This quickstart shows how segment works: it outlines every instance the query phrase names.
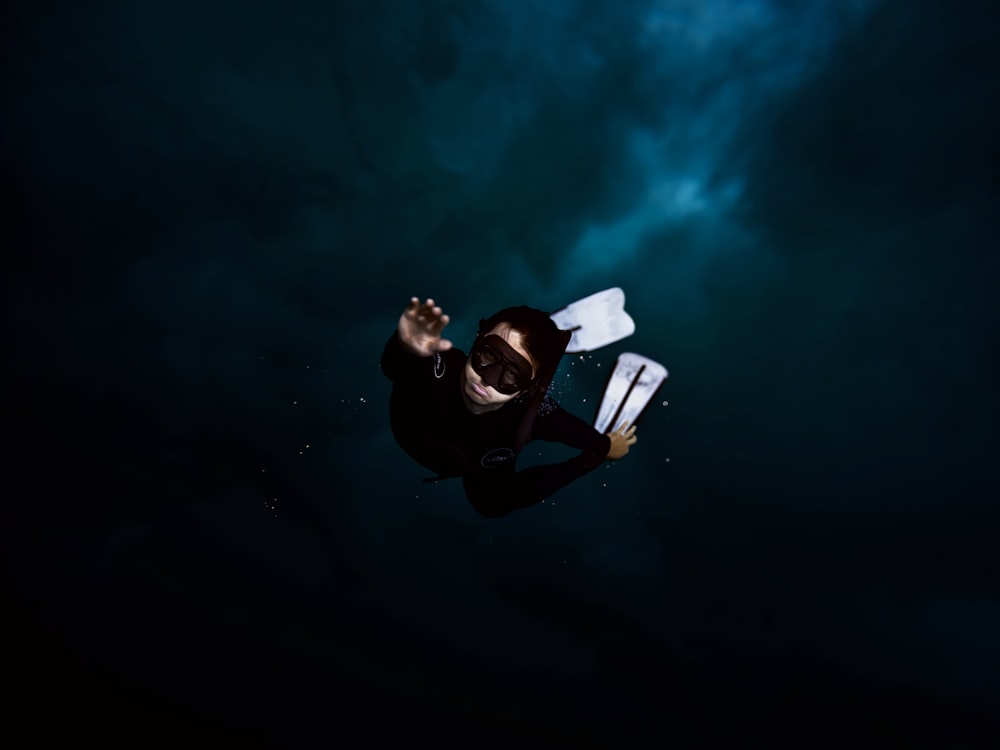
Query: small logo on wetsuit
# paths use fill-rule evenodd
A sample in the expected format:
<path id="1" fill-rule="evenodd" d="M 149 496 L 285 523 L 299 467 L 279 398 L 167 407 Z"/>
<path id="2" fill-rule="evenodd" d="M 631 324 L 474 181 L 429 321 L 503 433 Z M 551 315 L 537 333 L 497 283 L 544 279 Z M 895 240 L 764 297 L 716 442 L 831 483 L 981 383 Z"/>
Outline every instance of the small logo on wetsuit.
<path id="1" fill-rule="evenodd" d="M 509 448 L 498 448 L 490 451 L 481 457 L 481 465 L 485 468 L 494 468 L 506 462 L 514 457 L 514 451 Z"/>

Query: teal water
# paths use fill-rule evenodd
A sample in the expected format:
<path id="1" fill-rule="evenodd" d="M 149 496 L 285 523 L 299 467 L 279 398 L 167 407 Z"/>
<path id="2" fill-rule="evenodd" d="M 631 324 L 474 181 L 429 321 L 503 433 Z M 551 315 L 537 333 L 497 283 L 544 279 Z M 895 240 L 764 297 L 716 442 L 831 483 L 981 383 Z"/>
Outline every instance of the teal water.
<path id="1" fill-rule="evenodd" d="M 281 9 L 236 3 L 5 5 L 3 163 L 8 183 L 6 425 L 14 440 L 4 542 L 13 598 L 15 713 L 45 733 L 65 720 L 116 745 L 174 745 L 193 736 L 252 745 L 310 746 L 401 731 L 448 745 L 743 746 L 802 736 L 808 745 L 868 735 L 904 747 L 985 746 L 997 730 L 1000 612 L 995 593 L 996 303 L 1000 162 L 993 13 L 985 3 L 946 11 L 935 2 L 305 3 Z M 495 521 L 479 518 L 454 484 L 427 485 L 390 436 L 380 350 L 410 295 L 434 296 L 452 317 L 451 338 L 466 348 L 480 318 L 511 304 L 553 309 L 610 285 L 624 288 L 637 334 L 607 349 L 563 362 L 555 391 L 565 407 L 589 419 L 616 354 L 633 350 L 663 362 L 671 373 L 626 459 L 584 477 L 546 503 Z M 526 461 L 558 460 L 558 447 L 530 448 Z"/>

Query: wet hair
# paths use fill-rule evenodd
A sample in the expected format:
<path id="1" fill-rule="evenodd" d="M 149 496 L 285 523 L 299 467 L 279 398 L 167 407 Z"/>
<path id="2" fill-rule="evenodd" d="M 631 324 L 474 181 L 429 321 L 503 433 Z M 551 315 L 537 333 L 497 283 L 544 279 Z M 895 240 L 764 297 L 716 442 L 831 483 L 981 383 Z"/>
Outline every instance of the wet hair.
<path id="1" fill-rule="evenodd" d="M 500 324 L 507 324 L 522 335 L 525 347 L 535 361 L 537 378 L 551 377 L 561 360 L 571 336 L 569 332 L 560 330 L 546 312 L 525 306 L 504 308 L 487 319 L 480 321 L 478 335 L 483 336 Z"/>

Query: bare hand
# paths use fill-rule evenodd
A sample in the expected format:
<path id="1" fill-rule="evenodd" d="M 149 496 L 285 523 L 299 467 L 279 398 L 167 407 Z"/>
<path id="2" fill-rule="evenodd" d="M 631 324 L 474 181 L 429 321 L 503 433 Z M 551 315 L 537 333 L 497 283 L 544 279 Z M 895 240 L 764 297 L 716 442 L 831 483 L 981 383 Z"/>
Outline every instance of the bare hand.
<path id="1" fill-rule="evenodd" d="M 614 460 L 619 459 L 628 453 L 630 447 L 637 442 L 637 438 L 635 434 L 636 426 L 623 422 L 616 430 L 607 433 L 611 441 L 611 447 L 605 459 Z"/>
<path id="2" fill-rule="evenodd" d="M 436 352 L 445 351 L 452 348 L 452 342 L 441 337 L 441 333 L 450 320 L 435 303 L 433 299 L 428 298 L 422 305 L 417 297 L 413 297 L 401 316 L 398 325 L 398 335 L 403 345 L 418 356 L 431 356 Z"/>

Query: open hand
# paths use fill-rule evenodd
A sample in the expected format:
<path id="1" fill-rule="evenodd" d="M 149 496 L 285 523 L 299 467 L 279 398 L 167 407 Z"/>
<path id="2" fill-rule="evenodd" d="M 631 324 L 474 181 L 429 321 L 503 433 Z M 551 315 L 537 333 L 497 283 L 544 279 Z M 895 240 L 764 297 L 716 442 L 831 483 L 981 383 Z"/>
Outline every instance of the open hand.
<path id="1" fill-rule="evenodd" d="M 611 447 L 605 459 L 616 460 L 622 457 L 628 453 L 630 446 L 634 445 L 637 441 L 636 433 L 636 426 L 624 422 L 615 430 L 607 433 L 611 441 Z"/>
<path id="2" fill-rule="evenodd" d="M 403 345 L 418 356 L 431 356 L 436 352 L 445 351 L 452 348 L 452 342 L 441 337 L 441 333 L 450 320 L 440 307 L 436 306 L 433 299 L 429 298 L 422 305 L 417 297 L 413 297 L 401 316 L 398 325 L 398 335 Z"/>

